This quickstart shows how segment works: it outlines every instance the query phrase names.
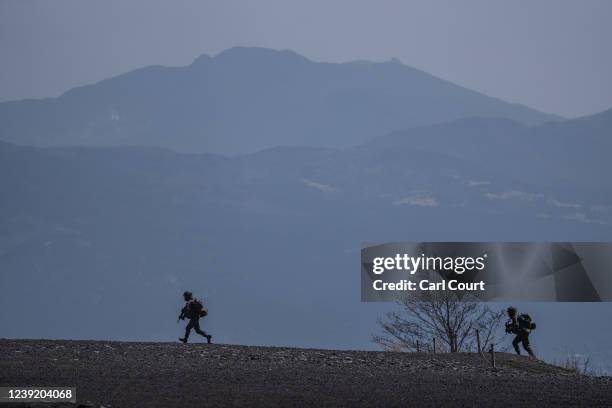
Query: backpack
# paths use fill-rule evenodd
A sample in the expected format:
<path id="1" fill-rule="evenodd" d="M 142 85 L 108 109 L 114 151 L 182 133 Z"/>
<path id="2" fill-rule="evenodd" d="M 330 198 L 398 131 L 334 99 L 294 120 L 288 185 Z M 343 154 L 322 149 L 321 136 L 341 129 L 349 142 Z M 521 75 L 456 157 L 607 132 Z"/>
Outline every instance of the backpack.
<path id="1" fill-rule="evenodd" d="M 193 317 L 202 317 L 207 315 L 207 312 L 202 303 L 199 299 L 194 299 L 191 303 L 190 310 Z"/>
<path id="2" fill-rule="evenodd" d="M 535 329 L 536 328 L 536 324 L 532 320 L 531 316 L 530 315 L 525 313 L 526 314 L 520 314 L 517 319 L 517 322 L 520 328 L 531 330 Z"/>

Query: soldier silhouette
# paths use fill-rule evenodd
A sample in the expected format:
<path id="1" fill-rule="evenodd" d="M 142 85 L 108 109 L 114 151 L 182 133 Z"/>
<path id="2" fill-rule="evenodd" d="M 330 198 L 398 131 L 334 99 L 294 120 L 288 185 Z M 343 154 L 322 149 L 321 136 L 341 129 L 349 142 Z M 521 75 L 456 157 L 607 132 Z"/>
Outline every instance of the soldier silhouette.
<path id="1" fill-rule="evenodd" d="M 179 341 L 187 344 L 190 333 L 193 328 L 197 333 L 206 338 L 209 345 L 211 342 L 212 336 L 201 330 L 199 320 L 208 314 L 201 301 L 193 297 L 192 293 L 186 290 L 183 295 L 186 304 L 182 309 L 178 319 L 183 320 L 188 317 L 189 321 L 186 327 L 184 337 L 179 337 Z"/>
<path id="2" fill-rule="evenodd" d="M 517 309 L 511 306 L 507 308 L 507 312 L 509 319 L 506 325 L 506 333 L 511 333 L 516 334 L 512 344 L 517 354 L 520 355 L 520 351 L 519 344 L 521 344 L 530 357 L 535 358 L 535 356 L 530 345 L 529 337 L 531 330 L 535 329 L 536 325 L 528 314 L 518 314 Z"/>

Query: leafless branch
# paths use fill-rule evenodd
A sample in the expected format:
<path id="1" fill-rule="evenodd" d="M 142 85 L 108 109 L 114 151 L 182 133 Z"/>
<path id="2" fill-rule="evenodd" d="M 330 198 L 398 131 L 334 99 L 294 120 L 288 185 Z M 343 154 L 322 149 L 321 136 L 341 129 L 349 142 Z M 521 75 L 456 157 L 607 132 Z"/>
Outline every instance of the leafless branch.
<path id="1" fill-rule="evenodd" d="M 453 291 L 430 292 L 425 298 L 405 297 L 398 298 L 397 302 L 398 310 L 388 313 L 378 321 L 382 333 L 373 336 L 372 340 L 386 350 L 403 351 L 416 351 L 418 341 L 421 351 L 431 351 L 433 338 L 440 339 L 437 347 L 439 351 L 467 351 L 475 349 L 475 331 L 479 329 L 483 348 L 493 344 L 497 347 L 501 340 L 499 328 L 504 317 L 504 311 L 494 311 L 485 303 L 480 303 L 470 299 L 462 299 Z"/>

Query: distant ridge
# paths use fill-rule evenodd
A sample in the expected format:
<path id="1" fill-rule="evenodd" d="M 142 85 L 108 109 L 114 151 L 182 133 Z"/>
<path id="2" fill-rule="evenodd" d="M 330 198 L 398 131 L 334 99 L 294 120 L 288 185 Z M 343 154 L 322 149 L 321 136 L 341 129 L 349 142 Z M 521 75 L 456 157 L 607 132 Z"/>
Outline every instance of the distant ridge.
<path id="1" fill-rule="evenodd" d="M 83 145 L 87 146 L 142 145 L 167 147 L 185 152 L 247 153 L 279 145 L 339 147 L 353 146 L 379 135 L 416 126 L 439 123 L 472 116 L 507 118 L 530 126 L 560 119 L 524 106 L 505 102 L 462 87 L 402 64 L 398 61 L 330 63 L 314 62 L 292 51 L 280 51 L 262 48 L 234 47 L 211 57 L 203 54 L 186 67 L 149 66 L 93 84 L 73 89 L 56 98 L 17 101 L 0 103 L 0 140 L 39 146 Z"/>

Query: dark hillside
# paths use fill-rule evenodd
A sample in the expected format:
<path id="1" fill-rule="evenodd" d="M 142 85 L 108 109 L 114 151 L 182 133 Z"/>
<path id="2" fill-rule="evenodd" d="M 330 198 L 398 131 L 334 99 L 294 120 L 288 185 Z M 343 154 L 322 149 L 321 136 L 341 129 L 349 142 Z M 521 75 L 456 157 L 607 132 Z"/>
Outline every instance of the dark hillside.
<path id="1" fill-rule="evenodd" d="M 550 365 L 502 353 L 497 355 L 498 369 L 489 368 L 488 361 L 475 354 L 430 354 L 325 350 L 172 343 L 135 343 L 84 341 L 0 340 L 0 386 L 17 385 L 76 386 L 78 403 L 88 406 L 122 407 L 261 406 L 347 405 L 370 406 L 597 406 L 612 406 L 612 379 L 580 376 Z"/>

